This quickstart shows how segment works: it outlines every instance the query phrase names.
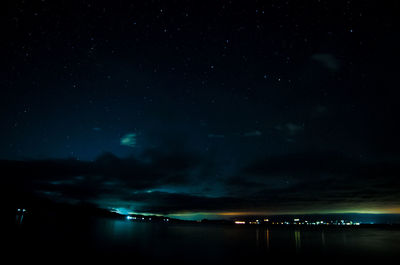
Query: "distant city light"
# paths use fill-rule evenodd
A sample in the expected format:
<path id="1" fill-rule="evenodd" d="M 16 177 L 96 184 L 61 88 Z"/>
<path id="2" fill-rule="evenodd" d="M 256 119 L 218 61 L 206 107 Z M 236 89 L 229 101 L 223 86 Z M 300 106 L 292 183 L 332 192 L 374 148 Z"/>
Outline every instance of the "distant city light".
<path id="1" fill-rule="evenodd" d="M 261 219 L 257 219 L 239 220 L 233 221 L 234 224 L 249 225 L 267 225 L 265 226 L 274 225 L 283 225 L 287 226 L 291 225 L 300 226 L 328 226 L 332 225 L 339 226 L 358 226 L 362 224 L 360 222 L 356 222 L 349 220 L 338 220 L 332 221 L 334 220 L 326 221 L 325 220 L 311 221 L 301 220 L 300 218 L 296 218 L 292 219 L 294 221 L 288 220 L 272 220 L 272 221 L 268 218 Z M 140 220 L 153 222 L 158 220 L 166 222 L 172 221 L 168 218 L 165 218 L 159 219 L 148 216 L 135 216 L 127 215 L 125 220 Z M 20 208 L 17 209 L 18 213 L 19 211 L 18 215 L 22 215 L 22 212 L 25 212 L 27 210 Z M 200 220 L 196 222 L 201 222 Z"/>

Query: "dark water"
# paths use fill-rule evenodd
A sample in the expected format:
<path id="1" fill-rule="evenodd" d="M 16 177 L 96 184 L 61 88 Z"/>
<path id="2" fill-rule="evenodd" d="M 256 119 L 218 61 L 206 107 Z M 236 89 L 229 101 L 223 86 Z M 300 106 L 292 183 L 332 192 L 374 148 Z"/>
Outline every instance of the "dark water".
<path id="1" fill-rule="evenodd" d="M 392 260 L 397 257 L 400 250 L 400 231 L 395 229 L 379 228 L 336 228 L 296 228 L 229 225 L 189 224 L 140 223 L 122 220 L 102 219 L 79 221 L 62 220 L 38 222 L 18 225 L 9 231 L 11 238 L 7 239 L 8 253 L 17 253 L 18 259 L 49 261 L 58 261 L 63 260 L 80 261 L 87 260 L 98 261 L 106 259 L 119 262 L 132 261 L 150 263 L 171 262 L 190 264 L 224 264 L 258 262 L 266 263 L 277 260 L 308 261 L 315 263 L 327 263 L 348 260 L 369 261 L 376 260 L 380 262 Z"/>

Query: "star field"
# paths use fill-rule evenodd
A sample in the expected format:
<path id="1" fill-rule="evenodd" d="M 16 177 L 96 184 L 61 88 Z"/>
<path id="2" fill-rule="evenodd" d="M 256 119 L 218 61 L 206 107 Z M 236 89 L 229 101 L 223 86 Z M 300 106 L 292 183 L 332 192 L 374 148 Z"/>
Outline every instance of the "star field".
<path id="1" fill-rule="evenodd" d="M 16 183 L 26 183 L 24 194 L 32 194 L 62 201 L 87 201 L 105 208 L 123 208 L 129 211 L 169 214 L 208 212 L 314 212 L 367 211 L 398 212 L 400 201 L 397 176 L 400 141 L 397 135 L 397 115 L 396 78 L 398 40 L 394 23 L 396 5 L 395 1 L 308 1 L 304 3 L 292 3 L 288 1 L 256 1 L 252 3 L 229 1 L 196 2 L 188 1 L 64 1 L 7 1 L 2 4 L 1 26 L 3 39 L 0 44 L 1 64 L 0 158 L 4 168 L 14 168 L 15 175 L 4 182 L 16 189 Z M 30 179 L 23 175 L 30 170 L 36 173 Z"/>

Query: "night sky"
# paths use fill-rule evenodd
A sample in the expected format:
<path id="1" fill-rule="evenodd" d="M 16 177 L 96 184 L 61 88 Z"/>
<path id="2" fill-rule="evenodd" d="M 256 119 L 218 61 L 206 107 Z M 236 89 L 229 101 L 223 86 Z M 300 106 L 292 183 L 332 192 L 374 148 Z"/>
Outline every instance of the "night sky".
<path id="1" fill-rule="evenodd" d="M 399 10 L 396 1 L 156 1 L 29 1 L 1 1 L 0 150 L 2 189 L 12 198 L 23 198 L 26 194 L 71 203 L 86 202 L 120 212 L 161 214 L 185 218 L 220 217 L 245 214 L 332 213 L 355 212 L 384 213 L 400 213 L 400 143 L 398 127 L 398 33 L 394 22 Z"/>

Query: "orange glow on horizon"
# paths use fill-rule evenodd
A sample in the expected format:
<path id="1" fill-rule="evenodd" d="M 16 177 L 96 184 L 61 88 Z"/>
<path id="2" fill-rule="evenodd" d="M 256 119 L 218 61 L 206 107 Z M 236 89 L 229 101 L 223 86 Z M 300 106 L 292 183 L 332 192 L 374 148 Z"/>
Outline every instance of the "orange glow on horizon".
<path id="1" fill-rule="evenodd" d="M 267 215 L 267 213 L 265 212 L 221 212 L 219 213 L 214 213 L 215 215 L 226 216 L 232 216 L 249 215 Z"/>
<path id="2" fill-rule="evenodd" d="M 373 207 L 375 208 L 359 209 L 346 209 L 340 210 L 308 211 L 286 211 L 278 212 L 280 211 L 274 212 L 259 211 L 227 212 L 217 212 L 212 214 L 220 216 L 237 216 L 250 215 L 248 216 L 255 215 L 281 215 L 304 214 L 349 214 L 353 213 L 364 214 L 400 214 L 400 208 L 396 207 L 391 208 L 387 208 Z"/>
<path id="3" fill-rule="evenodd" d="M 229 218 L 237 216 L 257 216 L 280 215 L 297 215 L 301 214 L 306 215 L 331 214 L 400 214 L 400 207 L 396 206 L 388 208 L 380 207 L 377 205 L 372 206 L 367 206 L 361 207 L 357 209 L 352 208 L 348 208 L 337 210 L 334 209 L 330 210 L 315 210 L 293 211 L 239 211 L 204 212 L 183 212 L 167 215 L 171 217 L 189 219 L 197 219 L 199 220 L 205 218 Z"/>

